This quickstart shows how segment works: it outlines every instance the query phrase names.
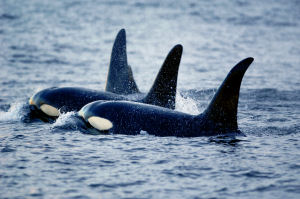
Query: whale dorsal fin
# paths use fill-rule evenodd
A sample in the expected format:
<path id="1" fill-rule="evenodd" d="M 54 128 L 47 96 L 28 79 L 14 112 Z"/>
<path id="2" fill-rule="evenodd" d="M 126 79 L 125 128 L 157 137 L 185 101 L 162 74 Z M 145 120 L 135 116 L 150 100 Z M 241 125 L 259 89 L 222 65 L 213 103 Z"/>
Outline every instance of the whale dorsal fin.
<path id="1" fill-rule="evenodd" d="M 132 69 L 130 65 L 128 65 L 128 79 L 129 83 L 128 85 L 129 89 L 126 89 L 129 91 L 131 91 L 126 93 L 131 94 L 140 93 L 140 92 L 134 79 Z"/>
<path id="2" fill-rule="evenodd" d="M 118 94 L 123 94 L 125 95 L 130 94 L 139 93 L 139 90 L 137 86 L 133 77 L 131 68 L 132 67 L 128 66 L 127 60 L 126 45 L 126 34 L 125 29 L 121 29 L 117 35 L 112 49 L 111 58 L 108 73 L 106 85 L 105 90 L 106 91 L 112 92 Z"/>
<path id="3" fill-rule="evenodd" d="M 197 117 L 204 117 L 210 121 L 212 121 L 215 126 L 220 130 L 229 131 L 234 131 L 238 130 L 237 117 L 237 113 L 239 96 L 240 86 L 244 75 L 246 71 L 254 59 L 250 57 L 241 61 L 233 67 L 217 91 L 206 110 L 203 114 Z"/>
<path id="4" fill-rule="evenodd" d="M 156 105 L 172 109 L 175 109 L 175 99 L 176 95 L 177 81 L 178 71 L 183 50 L 182 45 L 178 44 L 170 51 L 165 60 L 156 78 L 152 87 L 149 92 L 144 99 L 143 102 L 149 104 Z"/>

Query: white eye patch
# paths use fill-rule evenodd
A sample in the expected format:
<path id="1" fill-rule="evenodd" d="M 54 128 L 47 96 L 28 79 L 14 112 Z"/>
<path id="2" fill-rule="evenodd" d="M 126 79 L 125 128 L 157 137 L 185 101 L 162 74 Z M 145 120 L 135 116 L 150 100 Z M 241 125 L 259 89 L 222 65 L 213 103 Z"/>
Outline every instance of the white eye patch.
<path id="1" fill-rule="evenodd" d="M 108 130 L 112 128 L 113 126 L 112 122 L 104 118 L 93 116 L 88 118 L 88 122 L 95 128 L 101 131 Z"/>
<path id="2" fill-rule="evenodd" d="M 40 108 L 43 112 L 49 116 L 58 117 L 60 114 L 59 110 L 56 108 L 47 104 L 44 104 L 40 106 Z"/>

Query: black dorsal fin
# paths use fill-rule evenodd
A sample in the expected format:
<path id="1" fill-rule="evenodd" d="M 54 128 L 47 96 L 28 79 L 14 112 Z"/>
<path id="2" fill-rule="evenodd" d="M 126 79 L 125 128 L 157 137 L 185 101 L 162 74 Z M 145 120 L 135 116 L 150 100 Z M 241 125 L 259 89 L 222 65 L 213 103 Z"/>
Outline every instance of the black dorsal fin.
<path id="1" fill-rule="evenodd" d="M 111 58 L 108 73 L 105 91 L 113 92 L 113 93 L 126 95 L 129 94 L 139 93 L 138 87 L 137 86 L 134 80 L 130 66 L 129 67 L 127 62 L 126 43 L 126 34 L 125 29 L 121 29 L 117 35 L 112 49 Z"/>
<path id="2" fill-rule="evenodd" d="M 165 60 L 156 78 L 152 87 L 147 95 L 144 99 L 143 101 L 144 103 L 156 105 L 172 109 L 175 109 L 175 101 L 176 95 L 177 81 L 178 71 L 183 50 L 182 45 L 178 44 L 170 51 Z"/>
<path id="3" fill-rule="evenodd" d="M 132 69 L 130 65 L 128 65 L 128 81 L 129 81 L 128 85 L 129 89 L 126 90 L 131 91 L 126 93 L 131 94 L 140 93 L 140 92 L 136 83 L 134 79 Z"/>
<path id="4" fill-rule="evenodd" d="M 217 91 L 210 103 L 208 107 L 202 116 L 200 115 L 197 117 L 206 117 L 210 121 L 211 121 L 215 124 L 216 128 L 226 131 L 233 131 L 238 130 L 237 117 L 237 113 L 239 96 L 240 86 L 244 75 L 246 71 L 254 59 L 250 57 L 241 61 L 233 67 Z"/>

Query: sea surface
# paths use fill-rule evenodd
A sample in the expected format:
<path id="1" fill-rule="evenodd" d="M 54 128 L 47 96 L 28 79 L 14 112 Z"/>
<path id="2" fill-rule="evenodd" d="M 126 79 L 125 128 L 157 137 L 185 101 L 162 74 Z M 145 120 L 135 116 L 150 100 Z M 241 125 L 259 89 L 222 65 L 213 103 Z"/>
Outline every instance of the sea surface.
<path id="1" fill-rule="evenodd" d="M 97 198 L 291 198 L 300 198 L 300 0 L 232 0 L 204 1 L 192 0 L 178 1 L 164 0 L 142 1 L 50 0 L 0 0 L 0 198 L 70 198 L 74 199 Z M 137 136 L 119 135 L 92 135 L 84 133 L 78 129 L 73 112 L 62 114 L 54 124 L 28 120 L 28 100 L 37 90 L 54 86 L 77 86 L 103 90 L 113 42 L 118 30 L 126 28 L 128 60 L 140 90 L 148 92 L 169 50 L 176 44 L 182 44 L 184 48 L 178 79 L 177 110 L 197 115 L 204 110 L 231 67 L 246 57 L 254 57 L 255 61 L 246 73 L 241 86 L 238 116 L 239 129 L 247 136 L 231 137 L 199 137 L 191 138 L 151 136 L 144 132 Z"/>

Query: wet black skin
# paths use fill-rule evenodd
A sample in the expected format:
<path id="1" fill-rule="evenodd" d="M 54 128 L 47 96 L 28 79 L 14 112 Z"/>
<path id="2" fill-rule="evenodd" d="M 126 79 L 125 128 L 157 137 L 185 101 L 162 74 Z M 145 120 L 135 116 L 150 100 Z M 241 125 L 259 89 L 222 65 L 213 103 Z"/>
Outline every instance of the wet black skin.
<path id="1" fill-rule="evenodd" d="M 84 106 L 79 113 L 87 123 L 90 117 L 94 116 L 104 118 L 110 121 L 114 126 L 108 131 L 114 133 L 133 134 L 137 134 L 142 130 L 146 131 L 150 134 L 161 136 L 177 136 L 184 137 L 207 136 L 223 134 L 241 134 L 238 128 L 237 119 L 237 113 L 239 93 L 241 82 L 245 72 L 249 66 L 253 62 L 253 58 L 247 58 L 238 63 L 229 73 L 219 88 L 207 109 L 201 114 L 196 116 L 172 110 L 157 106 L 125 101 L 97 101 Z"/>
<path id="2" fill-rule="evenodd" d="M 42 104 L 47 104 L 57 108 L 62 112 L 78 111 L 85 105 L 91 102 L 98 100 L 126 100 L 127 98 L 126 96 L 120 95 L 114 93 L 83 88 L 77 87 L 65 87 L 61 88 L 53 87 L 51 88 L 45 89 L 35 94 L 32 98 L 35 106 L 39 108 Z M 142 95 L 139 96 L 143 97 Z"/>
<path id="3" fill-rule="evenodd" d="M 146 94 L 140 93 L 134 80 L 130 66 L 127 63 L 125 30 L 120 30 L 113 47 L 106 88 L 106 91 L 101 91 L 77 87 L 48 88 L 38 92 L 31 99 L 31 109 L 35 111 L 37 116 L 43 117 L 44 122 L 48 120 L 44 119 L 47 115 L 42 112 L 40 108 L 41 105 L 46 104 L 50 105 L 60 110 L 60 112 L 79 111 L 84 105 L 97 100 L 123 100 L 136 101 L 149 104 L 152 104 L 172 109 L 175 109 L 175 101 L 177 82 L 178 71 L 182 53 L 182 45 L 177 45 L 172 48 L 165 60 L 150 91 Z M 48 116 L 50 118 L 56 118 Z"/>

